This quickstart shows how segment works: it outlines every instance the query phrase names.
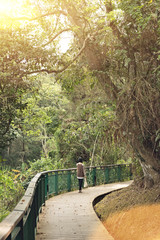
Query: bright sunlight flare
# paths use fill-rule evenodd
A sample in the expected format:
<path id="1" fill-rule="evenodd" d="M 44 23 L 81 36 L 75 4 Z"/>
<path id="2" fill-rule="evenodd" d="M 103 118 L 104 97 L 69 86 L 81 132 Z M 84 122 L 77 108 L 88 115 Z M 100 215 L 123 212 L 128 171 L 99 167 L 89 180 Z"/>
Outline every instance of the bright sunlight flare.
<path id="1" fill-rule="evenodd" d="M 29 1 L 25 0 L 0 0 L 0 27 L 10 27 L 13 23 L 13 19 L 16 19 L 24 17 L 32 17 L 32 11 L 29 4 L 26 3 Z M 19 23 L 14 21 L 14 26 L 19 25 Z"/>
<path id="2" fill-rule="evenodd" d="M 24 2 L 23 0 L 0 0 L 0 15 L 3 16 L 17 17 L 16 13 L 17 14 L 19 15 L 21 13 L 18 11 L 23 10 L 20 8 L 23 8 Z"/>

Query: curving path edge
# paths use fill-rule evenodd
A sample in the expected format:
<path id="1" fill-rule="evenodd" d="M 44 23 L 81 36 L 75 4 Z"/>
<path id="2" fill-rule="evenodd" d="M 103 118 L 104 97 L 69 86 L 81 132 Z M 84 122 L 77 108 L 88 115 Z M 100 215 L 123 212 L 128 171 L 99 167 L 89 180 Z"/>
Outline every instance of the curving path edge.
<path id="1" fill-rule="evenodd" d="M 75 191 L 55 196 L 46 201 L 46 205 L 43 210 L 39 217 L 39 223 L 38 221 L 36 240 L 113 240 L 113 237 L 111 236 L 98 218 L 94 211 L 92 204 L 94 199 L 99 195 L 123 188 L 129 186 L 133 181 L 127 181 L 129 182 L 124 182 L 108 184 L 103 185 L 84 189 L 82 193 L 78 193 L 78 191 Z"/>

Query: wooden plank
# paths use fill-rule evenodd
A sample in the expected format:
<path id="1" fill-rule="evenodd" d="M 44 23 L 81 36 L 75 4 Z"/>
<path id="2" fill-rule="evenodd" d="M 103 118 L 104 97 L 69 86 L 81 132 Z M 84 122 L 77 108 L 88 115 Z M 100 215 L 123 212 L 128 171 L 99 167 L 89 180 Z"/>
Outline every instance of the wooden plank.
<path id="1" fill-rule="evenodd" d="M 37 182 L 30 182 L 28 186 L 28 188 L 35 188 L 37 184 L 35 183 Z"/>
<path id="2" fill-rule="evenodd" d="M 32 178 L 31 182 L 37 182 L 41 176 L 42 174 L 41 173 L 37 173 L 35 177 Z"/>
<path id="3" fill-rule="evenodd" d="M 26 191 L 25 192 L 24 196 L 26 196 L 33 197 L 35 192 L 35 188 L 33 187 L 28 187 Z"/>
<path id="4" fill-rule="evenodd" d="M 19 202 L 14 209 L 14 211 L 24 211 L 24 213 L 25 213 L 31 204 L 32 202 L 32 197 L 26 196 L 24 195 L 20 201 Z"/>
<path id="5" fill-rule="evenodd" d="M 24 214 L 22 211 L 12 211 L 0 224 L 0 240 L 5 240 L 13 230 L 22 218 Z"/>

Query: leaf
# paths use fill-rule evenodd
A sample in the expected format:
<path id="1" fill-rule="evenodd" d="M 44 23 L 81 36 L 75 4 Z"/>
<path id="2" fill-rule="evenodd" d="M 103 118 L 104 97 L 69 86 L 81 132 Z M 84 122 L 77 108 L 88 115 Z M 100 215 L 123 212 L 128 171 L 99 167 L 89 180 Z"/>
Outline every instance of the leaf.
<path id="1" fill-rule="evenodd" d="M 15 169 L 12 169 L 13 172 L 20 173 L 20 171 Z"/>

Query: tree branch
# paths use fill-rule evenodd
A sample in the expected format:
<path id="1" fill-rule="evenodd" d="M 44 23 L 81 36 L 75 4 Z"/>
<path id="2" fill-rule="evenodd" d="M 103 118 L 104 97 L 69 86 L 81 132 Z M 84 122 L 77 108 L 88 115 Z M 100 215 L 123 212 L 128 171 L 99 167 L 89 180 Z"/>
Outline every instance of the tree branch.
<path id="1" fill-rule="evenodd" d="M 43 47 L 47 46 L 49 44 L 61 34 L 64 32 L 69 31 L 71 31 L 71 28 L 66 28 L 68 29 L 64 29 L 60 31 L 54 36 L 50 39 L 52 40 L 50 40 L 46 43 L 43 45 L 41 46 Z"/>
<path id="2" fill-rule="evenodd" d="M 70 65 L 72 65 L 81 54 L 83 51 L 85 49 L 87 40 L 91 37 L 89 36 L 87 36 L 83 43 L 83 45 L 79 52 L 78 53 L 72 60 L 72 61 L 61 69 L 54 69 L 50 70 L 46 69 L 37 70 L 29 72 L 25 72 L 21 75 L 26 75 L 38 73 L 47 72 L 48 74 L 53 73 L 57 74 L 62 72 L 66 70 Z"/>
<path id="3" fill-rule="evenodd" d="M 95 150 L 98 137 L 99 133 L 100 132 L 98 132 L 95 139 L 92 153 L 90 166 L 91 168 L 93 163 L 94 158 L 94 154 Z"/>
<path id="4" fill-rule="evenodd" d="M 24 16 L 25 17 L 20 17 L 14 18 L 10 17 L 11 20 L 25 20 L 32 21 L 37 20 L 41 18 L 53 15 L 60 14 L 67 16 L 68 15 L 65 11 L 61 10 L 57 10 L 49 13 L 43 14 L 33 18 L 26 17 Z"/>
<path id="5" fill-rule="evenodd" d="M 10 125 L 12 121 L 12 120 L 11 116 L 6 124 L 7 124 L 5 131 L 4 129 L 4 132 L 2 132 L 2 136 L 4 136 L 9 130 Z"/>

